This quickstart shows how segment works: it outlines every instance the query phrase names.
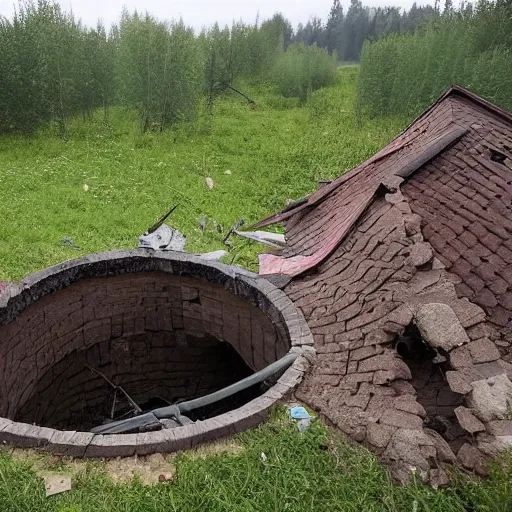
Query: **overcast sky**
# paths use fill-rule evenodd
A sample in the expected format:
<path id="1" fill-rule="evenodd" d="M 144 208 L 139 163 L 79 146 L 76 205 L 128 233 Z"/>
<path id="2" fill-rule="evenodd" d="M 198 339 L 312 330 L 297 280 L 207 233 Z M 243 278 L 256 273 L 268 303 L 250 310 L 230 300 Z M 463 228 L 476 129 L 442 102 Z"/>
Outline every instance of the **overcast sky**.
<path id="1" fill-rule="evenodd" d="M 317 16 L 325 20 L 332 4 L 332 0 L 213 0 L 60 0 L 61 6 L 66 10 L 72 9 L 76 17 L 81 19 L 87 25 L 94 26 L 98 18 L 102 19 L 107 26 L 118 20 L 121 11 L 124 5 L 130 10 L 136 9 L 142 12 L 146 10 L 161 20 L 176 19 L 182 17 L 186 24 L 190 25 L 197 29 L 210 25 L 217 20 L 221 25 L 230 24 L 234 20 L 242 20 L 246 22 L 253 22 L 259 12 L 260 19 L 270 18 L 275 12 L 282 12 L 292 23 L 294 27 L 300 22 L 305 22 L 312 16 Z M 415 0 L 363 0 L 363 5 L 376 6 L 394 5 L 409 8 Z M 0 0 L 0 14 L 11 18 L 13 11 L 13 5 L 18 3 L 17 0 Z M 419 5 L 434 4 L 432 0 L 418 0 Z M 350 0 L 341 0 L 344 8 L 348 7 Z"/>

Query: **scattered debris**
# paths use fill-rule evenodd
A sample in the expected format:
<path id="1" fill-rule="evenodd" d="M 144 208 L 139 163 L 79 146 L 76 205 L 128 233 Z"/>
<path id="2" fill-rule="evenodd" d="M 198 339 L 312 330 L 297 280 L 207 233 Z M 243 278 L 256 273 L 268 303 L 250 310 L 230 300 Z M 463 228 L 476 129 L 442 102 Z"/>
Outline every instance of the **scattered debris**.
<path id="1" fill-rule="evenodd" d="M 306 409 L 302 406 L 295 404 L 289 404 L 290 413 L 291 417 L 295 420 L 297 420 L 297 428 L 301 433 L 307 430 L 310 426 L 312 421 L 315 417 L 310 415 Z"/>
<path id="2" fill-rule="evenodd" d="M 304 419 L 297 421 L 297 428 L 299 431 L 301 433 L 305 431 L 310 427 L 312 418 L 308 418 L 310 419 Z"/>
<path id="3" fill-rule="evenodd" d="M 262 462 L 266 462 L 267 461 L 267 457 L 265 453 L 263 452 L 262 451 L 260 455 L 260 459 Z"/>
<path id="4" fill-rule="evenodd" d="M 114 390 L 113 403 L 112 403 L 110 419 L 114 421 L 115 415 L 115 411 L 117 399 L 117 394 L 119 393 L 123 395 L 129 404 L 134 414 L 138 414 L 142 413 L 142 410 L 132 398 L 128 394 L 124 389 L 124 388 L 115 384 L 104 374 L 99 370 L 87 364 L 86 363 L 86 368 L 95 373 L 100 377 Z"/>
<path id="5" fill-rule="evenodd" d="M 155 250 L 174 251 L 183 252 L 186 242 L 186 238 L 180 231 L 172 229 L 168 224 L 164 224 L 152 233 L 139 236 L 139 248 L 147 248 Z"/>
<path id="6" fill-rule="evenodd" d="M 285 235 L 281 234 L 262 231 L 242 232 L 243 231 L 234 230 L 234 233 L 239 236 L 253 240 L 265 245 L 276 248 L 281 248 L 285 246 Z"/>
<path id="7" fill-rule="evenodd" d="M 82 187 L 85 192 L 87 192 L 89 190 L 89 186 L 86 184 L 84 184 L 83 187 Z"/>
<path id="8" fill-rule="evenodd" d="M 177 206 L 174 206 L 155 224 L 151 227 L 142 235 L 139 238 L 138 248 L 151 249 L 155 251 L 172 251 L 185 252 L 186 237 L 179 231 L 164 223 Z M 224 250 L 218 250 L 201 254 L 196 254 L 201 258 L 210 261 L 218 261 L 228 253 Z M 199 227 L 204 234 L 208 221 L 206 216 L 202 215 L 199 223 Z M 217 231 L 222 233 L 222 226 L 217 223 Z"/>
<path id="9" fill-rule="evenodd" d="M 214 182 L 212 178 L 210 177 L 206 177 L 205 179 L 206 187 L 207 185 L 208 189 L 213 190 L 214 186 Z"/>
<path id="10" fill-rule="evenodd" d="M 312 417 L 303 406 L 295 406 L 290 409 L 291 418 L 299 420 L 302 419 L 308 419 L 312 418 Z"/>
<path id="11" fill-rule="evenodd" d="M 66 237 L 61 240 L 61 244 L 64 245 L 65 245 L 77 250 L 81 250 L 81 247 L 80 247 L 74 243 L 72 239 L 70 237 Z"/>
<path id="12" fill-rule="evenodd" d="M 179 231 L 173 229 L 164 222 L 177 207 L 177 205 L 172 208 L 155 224 L 148 229 L 144 234 L 139 237 L 138 248 L 147 248 L 155 250 L 170 250 L 183 252 L 186 242 L 186 237 Z"/>
<path id="13" fill-rule="evenodd" d="M 221 234 L 223 232 L 223 228 L 221 224 L 219 223 L 216 224 L 216 229 L 219 234 Z"/>
<path id="14" fill-rule="evenodd" d="M 228 170 L 224 171 L 224 174 L 229 175 L 233 174 L 232 173 L 232 171 L 231 170 Z"/>
<path id="15" fill-rule="evenodd" d="M 49 474 L 42 477 L 45 484 L 46 496 L 47 497 L 65 492 L 71 490 L 71 477 L 58 474 Z"/>
<path id="16" fill-rule="evenodd" d="M 229 240 L 230 236 L 241 227 L 245 224 L 245 219 L 243 218 L 239 218 L 235 223 L 228 231 L 226 235 L 223 240 L 224 245 L 232 246 L 232 244 Z"/>

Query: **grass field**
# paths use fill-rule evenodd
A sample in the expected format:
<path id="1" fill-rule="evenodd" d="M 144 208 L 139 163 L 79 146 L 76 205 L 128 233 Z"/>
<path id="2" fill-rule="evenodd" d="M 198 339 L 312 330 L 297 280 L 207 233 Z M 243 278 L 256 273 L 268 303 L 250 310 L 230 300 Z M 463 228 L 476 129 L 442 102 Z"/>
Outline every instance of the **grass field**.
<path id="1" fill-rule="evenodd" d="M 197 125 L 159 134 L 139 135 L 137 122 L 133 114 L 120 110 L 111 111 L 111 125 L 104 125 L 101 116 L 86 125 L 81 120 L 71 125 L 69 140 L 65 141 L 48 131 L 30 139 L 12 138 L 0 140 L 0 217 L 4 229 L 0 230 L 0 280 L 17 279 L 46 266 L 83 254 L 118 248 L 132 248 L 136 246 L 138 236 L 175 203 L 180 205 L 169 221 L 188 237 L 187 251 L 200 251 L 221 249 L 223 236 L 217 230 L 217 222 L 225 231 L 242 216 L 249 223 L 282 208 L 286 199 L 299 197 L 315 188 L 316 180 L 333 177 L 368 157 L 397 134 L 404 120 L 357 124 L 353 109 L 357 68 L 342 70 L 338 86 L 316 92 L 307 107 L 300 107 L 294 99 L 287 100 L 268 91 L 244 88 L 258 103 L 253 110 L 236 96 L 228 96 L 217 101 L 213 118 L 202 117 Z M 257 248 L 239 242 L 229 259 L 246 266 L 254 266 Z M 62 245 L 60 240 L 69 236 L 82 251 Z M 198 227 L 203 214 L 208 220 L 205 234 Z M 204 181 L 208 175 L 215 183 L 213 191 L 208 189 Z"/>
<path id="2" fill-rule="evenodd" d="M 180 204 L 170 222 L 187 235 L 189 251 L 222 249 L 223 234 L 216 229 L 219 223 L 224 231 L 242 216 L 249 223 L 283 207 L 285 199 L 298 197 L 314 189 L 317 180 L 332 177 L 364 160 L 394 137 L 406 125 L 407 119 L 357 120 L 353 110 L 357 67 L 342 68 L 338 85 L 316 92 L 306 106 L 280 97 L 268 89 L 244 88 L 258 105 L 252 109 L 235 97 L 224 97 L 217 102 L 213 118 L 202 117 L 197 125 L 159 134 L 139 135 L 134 115 L 120 110 L 111 111 L 111 125 L 105 125 L 99 117 L 88 124 L 72 123 L 67 142 L 53 135 L 51 129 L 31 139 L 0 139 L 0 279 L 18 279 L 38 269 L 78 255 L 111 249 L 135 247 L 139 235 L 173 204 Z M 264 512 L 271 511 L 396 511 L 413 512 L 512 511 L 512 463 L 497 465 L 488 481 L 480 482 L 458 473 L 451 488 L 437 492 L 416 482 L 405 488 L 394 485 L 374 456 L 363 448 L 341 440 L 319 422 L 301 435 L 281 408 L 267 425 L 233 438 L 228 449 L 186 453 L 170 459 L 177 469 L 174 482 L 148 487 L 136 480 L 129 484 L 114 484 L 102 462 L 83 463 L 73 479 L 73 491 L 46 499 L 42 482 L 33 470 L 35 459 L 21 460 L 6 451 L 0 453 L 0 512 L 230 511 Z M 238 240 L 228 259 L 255 269 L 257 247 Z M 66 473 L 70 470 L 67 463 L 50 456 L 36 456 L 38 465 Z M 61 244 L 63 237 L 71 237 L 80 250 Z M 203 214 L 209 220 L 204 234 L 198 227 Z M 214 190 L 207 189 L 205 177 L 213 178 Z"/>

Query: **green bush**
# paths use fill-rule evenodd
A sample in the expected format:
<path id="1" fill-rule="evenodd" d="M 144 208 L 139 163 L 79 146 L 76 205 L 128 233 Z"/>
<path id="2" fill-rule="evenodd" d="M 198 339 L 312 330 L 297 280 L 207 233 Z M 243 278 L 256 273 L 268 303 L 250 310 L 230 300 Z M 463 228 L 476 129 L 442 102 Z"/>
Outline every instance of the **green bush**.
<path id="1" fill-rule="evenodd" d="M 330 56 L 326 50 L 313 46 L 306 46 L 301 43 L 296 43 L 289 47 L 287 51 L 280 55 L 274 67 L 272 75 L 272 79 L 283 96 L 288 97 L 297 97 L 304 101 L 306 100 L 311 92 L 334 83 L 337 75 L 337 62 L 335 56 Z"/>

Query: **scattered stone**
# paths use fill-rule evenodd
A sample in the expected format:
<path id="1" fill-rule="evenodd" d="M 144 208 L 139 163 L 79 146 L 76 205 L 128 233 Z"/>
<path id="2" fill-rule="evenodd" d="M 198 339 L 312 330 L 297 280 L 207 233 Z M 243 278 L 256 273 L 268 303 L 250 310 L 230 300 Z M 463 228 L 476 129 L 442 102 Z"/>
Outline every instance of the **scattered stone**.
<path id="1" fill-rule="evenodd" d="M 464 443 L 457 453 L 457 458 L 462 464 L 466 468 L 474 471 L 478 474 L 484 476 L 487 474 L 485 467 L 485 457 L 476 447 L 472 446 L 468 443 Z"/>
<path id="2" fill-rule="evenodd" d="M 420 267 L 424 265 L 430 261 L 433 256 L 433 252 L 432 248 L 430 244 L 426 242 L 416 242 L 411 248 L 409 258 L 409 263 L 416 267 Z"/>
<path id="3" fill-rule="evenodd" d="M 394 407 L 399 410 L 420 416 L 421 417 L 426 417 L 426 412 L 423 406 L 416 400 L 414 396 L 409 394 L 404 394 L 406 395 L 399 396 L 394 399 Z"/>
<path id="4" fill-rule="evenodd" d="M 472 383 L 473 388 L 472 392 L 468 395 L 468 402 L 476 414 L 482 421 L 487 422 L 496 419 L 507 419 L 510 413 L 510 405 L 512 402 L 512 383 L 504 373 L 487 379 L 476 381 Z"/>
<path id="5" fill-rule="evenodd" d="M 497 361 L 491 361 L 491 362 L 475 364 L 474 368 L 478 373 L 481 377 L 479 378 L 488 378 L 497 376 L 501 374 L 505 374 L 506 372 L 505 368 Z"/>
<path id="6" fill-rule="evenodd" d="M 395 376 L 393 380 L 398 378 L 405 379 L 411 379 L 411 375 L 410 370 L 406 363 L 400 359 L 393 353 L 389 353 L 385 354 L 379 355 L 364 360 L 359 363 L 358 372 L 369 372 L 383 370 L 392 372 Z"/>
<path id="7" fill-rule="evenodd" d="M 420 447 L 420 448 L 422 455 L 427 459 L 435 459 L 437 454 L 437 451 L 434 445 L 424 445 Z"/>
<path id="8" fill-rule="evenodd" d="M 173 480 L 174 478 L 174 473 L 170 472 L 164 472 L 166 473 L 161 473 L 158 478 L 159 482 L 168 482 Z"/>
<path id="9" fill-rule="evenodd" d="M 206 177 L 205 180 L 206 185 L 209 190 L 213 190 L 214 186 L 214 182 L 212 178 L 210 177 Z"/>
<path id="10" fill-rule="evenodd" d="M 374 373 L 373 381 L 373 384 L 378 385 L 385 385 L 389 384 L 394 380 L 395 376 L 394 372 L 390 371 L 382 370 L 380 370 Z"/>
<path id="11" fill-rule="evenodd" d="M 475 363 L 482 363 L 494 361 L 500 358 L 500 354 L 498 349 L 494 343 L 487 338 L 483 338 L 478 340 L 470 342 L 467 346 L 472 358 Z"/>
<path id="12" fill-rule="evenodd" d="M 408 326 L 412 322 L 413 318 L 413 311 L 409 306 L 403 305 L 393 311 L 386 317 L 386 321 L 392 322 L 402 326 Z"/>
<path id="13" fill-rule="evenodd" d="M 449 478 L 446 472 L 441 468 L 431 469 L 429 481 L 432 486 L 436 491 L 440 487 L 447 486 L 450 482 Z"/>
<path id="14" fill-rule="evenodd" d="M 407 236 L 411 236 L 417 234 L 421 234 L 421 225 L 422 219 L 420 215 L 416 214 L 405 214 L 404 217 L 405 228 Z"/>
<path id="15" fill-rule="evenodd" d="M 464 368 L 473 367 L 473 362 L 470 353 L 466 346 L 462 346 L 452 350 L 449 355 L 451 367 L 458 370 Z"/>
<path id="16" fill-rule="evenodd" d="M 383 455 L 384 458 L 390 460 L 399 460 L 415 468 L 421 470 L 427 471 L 430 467 L 428 462 L 421 452 L 420 446 L 415 436 L 411 434 L 410 429 L 398 429 L 393 435 L 391 440 L 386 450 Z"/>
<path id="17" fill-rule="evenodd" d="M 454 411 L 457 418 L 462 428 L 472 434 L 478 432 L 485 431 L 485 425 L 476 418 L 470 410 L 463 406 L 458 406 Z"/>
<path id="18" fill-rule="evenodd" d="M 416 315 L 416 324 L 425 340 L 433 347 L 440 348 L 448 352 L 457 347 L 470 341 L 465 331 L 454 312 L 448 305 L 440 303 L 431 303 L 419 306 Z"/>
<path id="19" fill-rule="evenodd" d="M 472 387 L 468 381 L 467 381 L 462 373 L 458 371 L 446 371 L 446 378 L 448 382 L 450 389 L 456 393 L 462 394 L 466 394 L 472 391 Z"/>
<path id="20" fill-rule="evenodd" d="M 405 395 L 409 394 L 414 396 L 416 395 L 416 391 L 414 387 L 413 387 L 411 383 L 405 380 L 394 380 L 390 385 L 391 388 L 395 391 L 397 395 Z"/>
<path id="21" fill-rule="evenodd" d="M 425 428 L 424 433 L 431 439 L 435 446 L 437 451 L 437 455 L 438 459 L 442 462 L 455 462 L 457 458 L 446 441 L 439 433 L 433 430 Z"/>

